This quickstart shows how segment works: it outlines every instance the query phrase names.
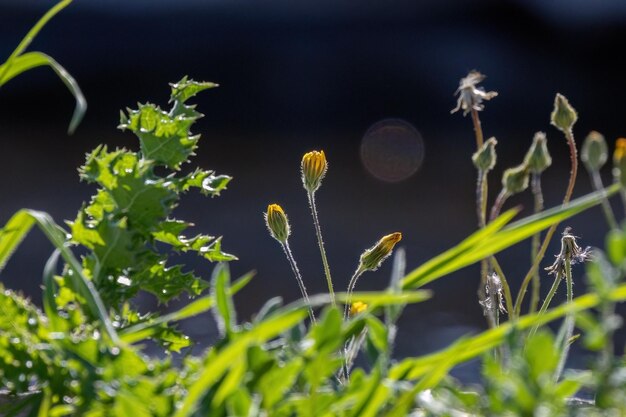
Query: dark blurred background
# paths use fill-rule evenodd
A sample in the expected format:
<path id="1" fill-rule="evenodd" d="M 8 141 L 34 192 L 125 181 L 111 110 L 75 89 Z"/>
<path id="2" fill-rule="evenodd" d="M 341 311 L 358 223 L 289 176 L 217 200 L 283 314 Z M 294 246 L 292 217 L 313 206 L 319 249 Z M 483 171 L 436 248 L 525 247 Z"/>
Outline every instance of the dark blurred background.
<path id="1" fill-rule="evenodd" d="M 345 287 L 361 252 L 384 234 L 402 230 L 410 269 L 458 242 L 476 228 L 474 204 L 475 172 L 470 159 L 475 146 L 470 117 L 450 113 L 459 79 L 474 68 L 488 75 L 484 88 L 500 92 L 481 114 L 486 137 L 498 137 L 498 167 L 491 179 L 492 198 L 498 188 L 501 170 L 520 162 L 536 130 L 546 130 L 554 165 L 543 177 L 547 206 L 555 206 L 562 200 L 569 168 L 566 141 L 548 122 L 555 92 L 562 92 L 581 115 L 574 131 L 580 143 L 590 129 L 602 131 L 610 142 L 626 132 L 623 103 L 626 29 L 626 2 L 619 0 L 490 1 L 486 0 L 356 1 L 292 1 L 154 0 L 114 1 L 78 0 L 48 25 L 30 48 L 51 54 L 76 78 L 90 103 L 85 119 L 74 136 L 65 134 L 74 104 L 71 95 L 49 69 L 36 69 L 15 79 L 0 90 L 0 222 L 4 223 L 16 210 L 25 207 L 48 211 L 58 220 L 73 219 L 78 208 L 95 190 L 78 182 L 76 170 L 87 152 L 98 145 L 136 147 L 135 137 L 116 130 L 120 109 L 144 100 L 165 104 L 169 93 L 167 84 L 187 74 L 196 79 L 216 81 L 222 86 L 195 99 L 205 116 L 194 129 L 203 136 L 194 164 L 235 176 L 228 190 L 213 200 L 190 193 L 175 214 L 196 224 L 199 232 L 224 235 L 224 248 L 241 259 L 231 265 L 234 276 L 256 268 L 258 277 L 237 297 L 239 314 L 247 319 L 271 296 L 295 299 L 299 292 L 278 244 L 268 236 L 261 215 L 269 202 L 281 203 L 290 217 L 293 229 L 292 248 L 312 294 L 326 289 L 305 194 L 299 178 L 300 155 L 312 149 L 324 149 L 331 166 L 317 197 L 326 246 L 337 289 Z M 422 353 L 443 346 L 457 337 L 486 327 L 477 299 L 478 267 L 474 265 L 432 284 L 436 296 L 429 302 L 408 308 L 400 323 L 399 355 Z M 39 232 L 32 232 L 1 275 L 6 286 L 21 289 L 39 303 L 41 270 L 52 249 Z M 33 23 L 52 5 L 51 1 L 1 0 L 0 5 L 0 61 L 7 57 Z M 363 154 L 371 158 L 368 170 L 361 159 L 361 145 L 368 129 L 380 121 L 383 126 L 403 126 L 413 139 L 385 154 L 366 144 Z M 599 208 L 568 222 L 585 245 L 602 245 L 606 227 Z M 528 267 L 529 244 L 522 244 L 500 256 L 515 292 Z M 360 280 L 359 290 L 381 289 L 388 283 L 391 262 Z M 206 343 L 215 332 L 211 319 L 205 317 L 183 324 L 185 330 Z M 186 259 L 206 278 L 214 266 L 196 258 Z M 583 169 L 574 194 L 581 195 L 591 189 Z M 407 179 L 397 162 L 413 151 Z M 525 205 L 524 215 L 530 214 L 531 200 L 527 194 L 510 202 Z M 584 291 L 583 267 L 575 270 L 578 294 Z M 559 250 L 556 240 L 544 264 Z M 154 303 L 149 296 L 139 300 L 147 307 Z"/>

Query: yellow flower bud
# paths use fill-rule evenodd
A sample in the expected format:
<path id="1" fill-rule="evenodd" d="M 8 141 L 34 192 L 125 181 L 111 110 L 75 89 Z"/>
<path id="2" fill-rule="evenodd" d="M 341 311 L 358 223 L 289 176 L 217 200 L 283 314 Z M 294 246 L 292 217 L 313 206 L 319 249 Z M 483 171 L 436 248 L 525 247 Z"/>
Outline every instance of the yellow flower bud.
<path id="1" fill-rule="evenodd" d="M 288 219 L 280 205 L 276 204 L 270 204 L 265 215 L 266 224 L 272 236 L 281 243 L 285 243 L 289 237 L 290 229 Z"/>
<path id="2" fill-rule="evenodd" d="M 616 147 L 613 155 L 614 175 L 617 181 L 619 181 L 622 187 L 626 187 L 626 138 L 619 138 L 616 142 Z"/>
<path id="3" fill-rule="evenodd" d="M 378 241 L 374 246 L 366 250 L 360 257 L 360 268 L 363 270 L 374 270 L 378 269 L 384 260 L 391 254 L 394 247 L 402 238 L 402 235 L 399 231 L 385 236 Z"/>
<path id="4" fill-rule="evenodd" d="M 368 304 L 359 301 L 355 301 L 357 302 L 352 303 L 350 309 L 350 315 L 353 316 L 362 313 L 368 308 Z"/>
<path id="5" fill-rule="evenodd" d="M 314 192 L 319 188 L 327 170 L 327 161 L 323 150 L 321 151 L 312 151 L 305 154 L 302 159 L 301 166 L 302 181 L 305 189 L 310 192 Z"/>

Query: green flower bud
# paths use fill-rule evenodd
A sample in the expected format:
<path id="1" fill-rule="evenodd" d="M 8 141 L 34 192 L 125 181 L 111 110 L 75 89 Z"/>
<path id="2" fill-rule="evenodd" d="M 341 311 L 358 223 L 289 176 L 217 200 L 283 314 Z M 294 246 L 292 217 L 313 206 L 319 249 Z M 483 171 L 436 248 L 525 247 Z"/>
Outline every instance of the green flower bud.
<path id="1" fill-rule="evenodd" d="M 626 138 L 619 138 L 616 142 L 616 147 L 613 156 L 613 164 L 614 166 L 613 170 L 615 178 L 622 186 L 622 187 L 626 187 Z"/>
<path id="2" fill-rule="evenodd" d="M 530 172 L 536 174 L 540 174 L 548 168 L 551 164 L 552 160 L 547 148 L 547 142 L 545 133 L 541 132 L 537 132 L 533 138 L 533 142 L 525 157 L 524 162 L 527 165 Z"/>
<path id="3" fill-rule="evenodd" d="M 528 188 L 529 180 L 529 167 L 524 163 L 519 166 L 507 169 L 504 173 L 502 178 L 502 182 L 503 188 L 506 193 L 510 195 L 516 194 L 522 192 Z"/>
<path id="4" fill-rule="evenodd" d="M 281 243 L 285 243 L 290 235 L 290 228 L 288 220 L 282 208 L 277 204 L 270 204 L 268 207 L 265 217 L 266 224 L 272 236 Z"/>
<path id="5" fill-rule="evenodd" d="M 606 164 L 608 157 L 608 147 L 603 135 L 595 131 L 591 131 L 587 136 L 583 144 L 581 151 L 581 159 L 588 171 L 593 172 L 598 171 Z"/>
<path id="6" fill-rule="evenodd" d="M 394 247 L 402 238 L 402 233 L 396 232 L 382 238 L 372 247 L 364 251 L 360 258 L 360 269 L 373 271 L 379 268 L 383 261 L 391 254 Z"/>
<path id="7" fill-rule="evenodd" d="M 563 132 L 566 133 L 570 132 L 577 119 L 577 113 L 573 107 L 570 104 L 566 97 L 560 94 L 557 94 L 554 102 L 554 109 L 551 115 L 551 124 L 553 125 Z"/>
<path id="8" fill-rule="evenodd" d="M 498 143 L 494 136 L 486 141 L 478 151 L 473 154 L 472 160 L 476 168 L 482 172 L 486 173 L 493 169 L 496 163 L 497 157 L 495 149 L 495 145 Z"/>

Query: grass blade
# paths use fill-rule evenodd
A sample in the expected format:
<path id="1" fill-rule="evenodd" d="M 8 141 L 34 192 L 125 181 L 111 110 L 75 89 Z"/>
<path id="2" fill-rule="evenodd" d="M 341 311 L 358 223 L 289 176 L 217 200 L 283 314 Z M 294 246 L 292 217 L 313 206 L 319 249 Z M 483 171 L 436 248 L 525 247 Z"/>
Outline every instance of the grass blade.
<path id="1" fill-rule="evenodd" d="M 92 282 L 84 276 L 81 265 L 69 248 L 66 244 L 66 234 L 47 213 L 33 210 L 23 209 L 16 213 L 0 231 L 0 271 L 35 223 L 59 252 L 73 273 L 69 274 L 71 288 L 85 299 L 88 309 L 93 316 L 98 319 L 104 331 L 115 344 L 119 343 L 119 338 L 109 319 L 106 309 L 99 295 Z"/>
<path id="2" fill-rule="evenodd" d="M 504 227 L 489 229 L 493 223 L 498 222 L 498 225 L 508 221 L 516 212 L 509 212 L 505 213 L 485 228 L 475 233 L 460 244 L 410 272 L 404 279 L 402 285 L 404 289 L 418 288 L 441 277 L 477 262 L 512 246 L 555 224 L 567 219 L 588 209 L 600 203 L 605 196 L 611 196 L 619 191 L 619 185 L 615 185 L 603 190 L 592 193 L 575 200 L 566 205 L 560 206 L 526 218 Z M 484 233 L 488 228 L 490 233 Z"/>
<path id="3" fill-rule="evenodd" d="M 541 326 L 569 314 L 574 314 L 594 307 L 600 304 L 602 298 L 596 294 L 587 294 L 577 298 L 571 303 L 567 303 L 548 311 L 544 314 L 535 314 L 522 317 L 516 322 L 508 322 L 497 328 L 491 329 L 438 352 L 418 358 L 405 360 L 394 367 L 390 373 L 390 377 L 395 380 L 420 378 L 427 374 L 444 362 L 450 362 L 453 366 L 476 357 L 500 345 L 514 328 L 524 330 L 536 326 Z M 610 292 L 608 296 L 611 300 L 617 302 L 626 300 L 626 285 L 622 285 Z"/>

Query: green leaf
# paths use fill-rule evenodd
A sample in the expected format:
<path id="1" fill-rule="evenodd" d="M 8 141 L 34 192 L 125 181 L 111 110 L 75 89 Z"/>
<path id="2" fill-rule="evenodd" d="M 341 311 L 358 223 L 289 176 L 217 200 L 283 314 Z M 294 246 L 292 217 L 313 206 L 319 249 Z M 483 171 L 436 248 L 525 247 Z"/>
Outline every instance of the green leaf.
<path id="1" fill-rule="evenodd" d="M 168 323 L 182 320 L 193 317 L 210 310 L 214 305 L 215 300 L 213 296 L 206 296 L 191 302 L 177 311 L 143 322 L 134 325 L 121 330 L 120 335 L 122 340 L 127 343 L 135 343 L 152 336 L 159 331 L 159 327 Z M 235 281 L 229 291 L 232 296 L 237 293 L 254 277 L 254 272 L 249 272 Z"/>
<path id="2" fill-rule="evenodd" d="M 0 266 L 4 266 L 11 254 L 19 245 L 35 223 L 47 237 L 56 249 L 58 249 L 71 271 L 68 275 L 73 290 L 86 300 L 87 307 L 93 316 L 99 318 L 99 324 L 114 343 L 118 343 L 119 339 L 109 319 L 108 314 L 97 291 L 90 280 L 85 277 L 80 264 L 66 244 L 66 235 L 47 213 L 24 209 L 19 211 L 9 220 L 4 228 L 0 230 Z"/>
<path id="3" fill-rule="evenodd" d="M 199 136 L 192 135 L 189 129 L 201 115 L 187 106 L 176 108 L 170 113 L 153 104 L 140 104 L 137 110 L 129 110 L 127 115 L 123 116 L 119 127 L 123 130 L 127 129 L 134 133 L 139 139 L 143 158 L 154 161 L 157 165 L 163 165 L 171 169 L 178 170 L 183 162 L 186 162 L 196 149 Z"/>
<path id="4" fill-rule="evenodd" d="M 236 312 L 229 292 L 230 282 L 230 273 L 227 264 L 221 263 L 214 268 L 211 284 L 211 295 L 214 299 L 214 305 L 217 307 L 213 311 L 220 333 L 223 337 L 232 333 L 236 322 Z"/>
<path id="5" fill-rule="evenodd" d="M 455 365 L 474 358 L 500 345 L 514 328 L 521 330 L 528 329 L 534 326 L 541 326 L 549 322 L 562 317 L 568 314 L 572 314 L 592 308 L 600 304 L 603 298 L 596 294 L 587 294 L 577 298 L 571 303 L 562 305 L 550 310 L 544 314 L 534 314 L 521 317 L 517 322 L 509 322 L 502 324 L 498 327 L 484 332 L 476 336 L 467 339 L 460 344 L 463 349 L 456 349 L 460 346 L 444 349 L 439 352 L 417 358 L 405 360 L 396 365 L 390 372 L 390 378 L 397 380 L 406 379 L 417 379 L 429 372 L 442 361 L 449 361 L 452 357 L 452 364 Z M 609 299 L 616 302 L 626 300 L 626 285 L 622 285 L 610 292 Z"/>
<path id="6" fill-rule="evenodd" d="M 218 84 L 210 82 L 198 82 L 189 79 L 186 75 L 179 82 L 170 84 L 172 89 L 171 94 L 171 101 L 177 101 L 184 102 L 198 93 L 207 89 L 218 87 Z"/>
<path id="7" fill-rule="evenodd" d="M 76 102 L 75 110 L 68 130 L 70 134 L 74 132 L 84 115 L 87 105 L 86 101 L 78 85 L 71 75 L 57 62 L 52 58 L 40 52 L 35 52 L 23 53 L 41 30 L 54 16 L 70 4 L 72 0 L 62 0 L 50 9 L 30 30 L 4 64 L 0 65 L 0 87 L 5 84 L 13 78 L 30 69 L 41 66 L 49 66 L 59 77 L 66 85 L 75 98 Z"/>
<path id="8" fill-rule="evenodd" d="M 174 417 L 187 417 L 191 416 L 203 395 L 218 381 L 237 359 L 241 357 L 250 345 L 263 343 L 284 332 L 304 319 L 307 315 L 306 306 L 298 309 L 283 310 L 238 336 L 235 340 L 216 353 L 206 365 L 198 376 L 197 380 L 190 386 L 187 394 L 181 406 L 174 415 Z"/>

